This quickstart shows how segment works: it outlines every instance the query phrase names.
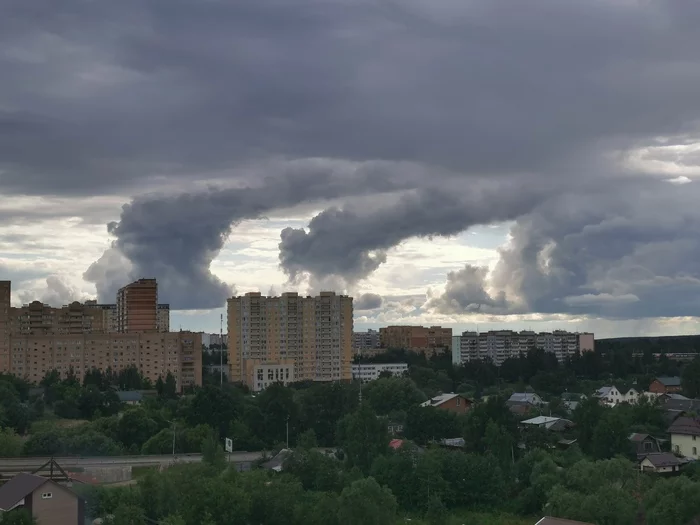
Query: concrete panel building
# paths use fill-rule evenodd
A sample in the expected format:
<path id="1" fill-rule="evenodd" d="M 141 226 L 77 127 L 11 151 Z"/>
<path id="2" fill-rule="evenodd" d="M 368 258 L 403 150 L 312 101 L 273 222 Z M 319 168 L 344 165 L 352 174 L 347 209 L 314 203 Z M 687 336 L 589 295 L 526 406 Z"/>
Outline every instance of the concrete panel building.
<path id="1" fill-rule="evenodd" d="M 354 353 L 361 353 L 368 355 L 380 348 L 380 336 L 379 331 L 370 329 L 364 332 L 353 332 L 353 349 Z"/>
<path id="2" fill-rule="evenodd" d="M 408 372 L 408 363 L 370 363 L 366 364 L 352 364 L 352 375 L 354 380 L 360 380 L 364 382 L 372 381 L 378 379 L 382 372 L 387 372 L 394 376 L 402 376 Z"/>
<path id="3" fill-rule="evenodd" d="M 539 348 L 556 355 L 557 359 L 562 362 L 567 358 L 572 356 L 577 352 L 581 353 L 594 351 L 594 333 L 579 333 L 563 331 L 546 332 L 499 330 L 500 331 L 476 332 L 467 331 L 462 333 L 458 340 L 455 337 L 455 344 L 459 343 L 459 352 L 453 350 L 453 361 L 462 363 L 474 360 L 490 360 L 499 367 L 507 358 L 515 358 L 522 354 L 526 354 L 531 348 Z"/>
<path id="4" fill-rule="evenodd" d="M 245 382 L 250 388 L 254 387 L 252 378 L 258 376 L 251 371 L 262 363 L 279 365 L 285 363 L 293 363 L 295 380 L 328 381 L 351 381 L 351 369 L 353 334 L 353 298 L 331 292 L 321 292 L 319 296 L 304 297 L 292 292 L 283 294 L 279 297 L 262 296 L 259 292 L 254 292 L 228 299 L 228 350 L 231 381 Z"/>
<path id="5" fill-rule="evenodd" d="M 10 362 L 10 327 L 11 281 L 0 281 L 0 371 L 4 370 L 8 370 Z"/>

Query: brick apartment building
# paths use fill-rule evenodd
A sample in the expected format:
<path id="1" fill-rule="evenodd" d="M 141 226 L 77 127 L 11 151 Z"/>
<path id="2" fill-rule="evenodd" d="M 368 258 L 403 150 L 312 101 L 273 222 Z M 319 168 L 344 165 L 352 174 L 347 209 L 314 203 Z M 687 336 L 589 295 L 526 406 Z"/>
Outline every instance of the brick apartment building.
<path id="1" fill-rule="evenodd" d="M 95 302 L 75 303 L 59 308 L 53 308 L 36 301 L 18 308 L 11 307 L 11 281 L 0 281 L 0 371 L 9 372 L 37 383 L 48 372 L 56 368 L 63 376 L 72 368 L 79 379 L 92 368 L 118 370 L 135 365 L 144 376 L 154 381 L 170 372 L 176 379 L 179 390 L 188 385 L 202 385 L 201 334 L 189 332 L 173 332 L 161 331 L 166 322 L 163 314 L 170 308 L 160 308 L 156 301 L 129 301 L 128 296 L 122 300 L 123 319 L 127 321 L 121 325 L 123 332 L 118 331 L 114 305 L 99 305 Z M 146 304 L 153 311 L 145 315 Z M 136 308 L 136 315 L 129 312 L 130 307 Z M 131 319 L 138 319 L 139 323 L 129 324 Z M 145 331 L 146 322 L 151 329 Z"/>
<path id="2" fill-rule="evenodd" d="M 452 329 L 438 326 L 427 327 L 419 326 L 389 326 L 380 329 L 380 344 L 382 349 L 404 349 L 417 352 L 425 352 L 428 356 L 433 354 L 436 351 L 446 349 L 451 352 L 452 346 Z"/>

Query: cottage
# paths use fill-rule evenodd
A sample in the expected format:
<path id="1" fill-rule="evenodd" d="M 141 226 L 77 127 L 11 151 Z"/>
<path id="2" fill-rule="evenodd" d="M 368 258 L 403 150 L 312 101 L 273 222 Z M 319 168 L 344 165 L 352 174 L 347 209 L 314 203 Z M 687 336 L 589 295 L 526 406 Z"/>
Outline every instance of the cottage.
<path id="1" fill-rule="evenodd" d="M 535 426 L 544 428 L 551 431 L 560 432 L 565 430 L 573 426 L 573 422 L 567 419 L 547 416 L 539 416 L 521 422 L 522 425 Z"/>
<path id="2" fill-rule="evenodd" d="M 507 403 L 514 403 L 527 404 L 532 406 L 537 407 L 541 406 L 545 404 L 539 395 L 535 393 L 528 393 L 513 393 L 507 401 Z"/>
<path id="3" fill-rule="evenodd" d="M 436 396 L 425 402 L 421 403 L 420 407 L 433 407 L 459 414 L 463 414 L 469 411 L 473 405 L 473 401 L 459 394 L 450 393 L 448 394 L 443 394 Z"/>
<path id="4" fill-rule="evenodd" d="M 141 403 L 143 396 L 140 391 L 116 391 L 117 395 L 120 401 L 128 405 L 137 405 Z"/>
<path id="5" fill-rule="evenodd" d="M 624 394 L 617 387 L 613 385 L 614 386 L 606 386 L 602 387 L 595 392 L 594 396 L 599 398 L 603 403 L 613 406 L 619 403 L 625 403 L 634 404 L 638 402 L 640 396 L 639 392 L 632 388 L 628 389 Z"/>
<path id="6" fill-rule="evenodd" d="M 656 452 L 645 455 L 640 463 L 640 470 L 644 472 L 649 472 L 669 474 L 678 473 L 683 462 L 673 454 L 666 452 Z"/>
<path id="7" fill-rule="evenodd" d="M 650 384 L 649 391 L 655 393 L 660 394 L 679 393 L 681 390 L 681 379 L 677 375 L 672 377 L 658 377 Z"/>
<path id="8" fill-rule="evenodd" d="M 660 440 L 648 434 L 642 433 L 632 433 L 628 438 L 632 446 L 632 451 L 637 457 L 639 460 L 643 456 L 653 453 L 661 452 Z"/>
<path id="9" fill-rule="evenodd" d="M 694 417 L 682 416 L 676 419 L 667 430 L 671 437 L 671 446 L 673 452 L 686 458 L 699 459 L 698 452 L 700 445 L 700 419 Z"/>
<path id="10" fill-rule="evenodd" d="M 68 488 L 46 478 L 32 474 L 20 473 L 5 483 L 0 489 L 0 515 L 5 512 L 20 508 L 26 509 L 36 521 L 37 525 L 83 525 L 85 521 L 85 501 Z"/>

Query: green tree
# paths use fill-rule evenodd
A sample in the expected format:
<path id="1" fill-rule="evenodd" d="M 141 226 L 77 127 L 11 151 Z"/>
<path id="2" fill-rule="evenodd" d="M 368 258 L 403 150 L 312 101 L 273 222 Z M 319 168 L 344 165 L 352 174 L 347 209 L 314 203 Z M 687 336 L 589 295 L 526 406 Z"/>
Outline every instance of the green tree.
<path id="1" fill-rule="evenodd" d="M 316 448 L 318 445 L 315 433 L 312 429 L 308 429 L 299 435 L 297 442 L 297 447 L 308 450 Z"/>
<path id="2" fill-rule="evenodd" d="M 343 490 L 339 498 L 338 521 L 344 525 L 382 525 L 393 523 L 395 519 L 397 507 L 396 499 L 388 488 L 380 486 L 373 477 L 368 477 L 354 482 Z"/>
<path id="3" fill-rule="evenodd" d="M 117 507 L 114 513 L 113 518 L 109 521 L 110 525 L 147 525 L 142 509 L 140 507 L 123 504 Z"/>
<path id="4" fill-rule="evenodd" d="M 700 483 L 692 481 L 686 477 L 659 480 L 646 495 L 644 501 L 648 525 L 672 525 L 689 523 L 694 518 L 700 514 Z"/>
<path id="5" fill-rule="evenodd" d="M 168 371 L 164 384 L 163 389 L 163 396 L 167 399 L 174 399 L 177 394 L 177 389 L 176 380 L 174 376 Z"/>
<path id="6" fill-rule="evenodd" d="M 387 377 L 378 379 L 369 383 L 363 390 L 363 398 L 367 400 L 376 413 L 382 415 L 386 415 L 393 411 L 400 410 L 406 411 L 426 400 L 426 396 L 419 390 L 414 381 L 408 378 L 392 377 Z"/>
<path id="7" fill-rule="evenodd" d="M 220 471 L 226 467 L 226 455 L 217 437 L 213 431 L 211 434 L 202 441 L 202 459 L 204 463 L 211 466 Z"/>
<path id="8" fill-rule="evenodd" d="M 127 448 L 137 448 L 139 451 L 146 441 L 158 432 L 158 425 L 149 415 L 144 408 L 138 407 L 126 410 L 122 415 L 118 422 L 117 429 L 119 441 Z"/>
<path id="9" fill-rule="evenodd" d="M 604 416 L 598 423 L 595 428 L 591 445 L 591 451 L 594 457 L 601 459 L 608 459 L 618 454 L 624 454 L 629 451 L 630 445 L 628 439 L 629 431 L 629 427 L 621 411 L 615 409 L 607 412 Z"/>
<path id="10" fill-rule="evenodd" d="M 2 514 L 2 518 L 0 520 L 1 525 L 36 525 L 36 521 L 27 510 L 23 509 L 19 509 L 17 510 L 13 510 Z"/>
<path id="11" fill-rule="evenodd" d="M 681 383 L 684 394 L 688 397 L 693 398 L 700 396 L 700 357 L 697 357 L 683 368 L 681 379 Z"/>
<path id="12" fill-rule="evenodd" d="M 388 450 L 388 440 L 386 426 L 382 420 L 378 418 L 367 402 L 363 402 L 356 411 L 344 417 L 338 424 L 338 432 L 339 442 L 346 455 L 349 465 L 358 467 L 364 472 L 368 472 L 375 458 Z"/>
<path id="13" fill-rule="evenodd" d="M 22 440 L 13 430 L 9 428 L 0 429 L 0 457 L 16 457 L 20 455 L 22 448 Z"/>

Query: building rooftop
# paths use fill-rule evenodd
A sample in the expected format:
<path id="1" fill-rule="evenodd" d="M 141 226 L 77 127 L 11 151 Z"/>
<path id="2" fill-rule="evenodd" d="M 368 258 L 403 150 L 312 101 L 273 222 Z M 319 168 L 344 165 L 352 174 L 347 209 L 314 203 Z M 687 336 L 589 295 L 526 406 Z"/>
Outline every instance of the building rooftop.
<path id="1" fill-rule="evenodd" d="M 666 467 L 677 466 L 681 464 L 681 460 L 671 453 L 667 452 L 656 452 L 647 454 L 642 458 L 642 462 L 645 459 L 651 462 L 653 466 L 657 468 Z"/>
<path id="2" fill-rule="evenodd" d="M 680 377 L 676 376 L 672 376 L 674 377 L 659 377 L 655 379 L 657 380 L 667 387 L 672 386 L 681 386 L 681 381 Z"/>
<path id="3" fill-rule="evenodd" d="M 562 430 L 573 425 L 573 422 L 569 420 L 563 418 L 547 416 L 538 416 L 521 422 L 521 424 L 544 427 L 547 429 L 558 430 Z"/>
<path id="4" fill-rule="evenodd" d="M 544 517 L 538 521 L 535 525 L 594 525 L 589 523 L 571 520 L 559 518 L 548 517 Z"/>
<path id="5" fill-rule="evenodd" d="M 695 436 L 700 436 L 700 421 L 696 418 L 683 416 L 677 418 L 671 425 L 668 430 L 668 434 L 675 434 Z"/>
<path id="6" fill-rule="evenodd" d="M 424 402 L 419 406 L 423 407 L 434 406 L 438 406 L 450 400 L 460 396 L 459 394 L 449 393 L 445 394 L 441 394 L 432 398 Z"/>
<path id="7" fill-rule="evenodd" d="M 508 400 L 510 402 L 537 404 L 540 403 L 540 398 L 537 394 L 531 393 L 513 393 Z"/>
<path id="8" fill-rule="evenodd" d="M 118 397 L 121 402 L 138 402 L 142 401 L 143 396 L 140 391 L 117 391 L 116 393 Z"/>
<path id="9" fill-rule="evenodd" d="M 20 473 L 5 483 L 0 489 L 0 510 L 5 511 L 9 511 L 19 504 L 23 499 L 49 480 L 46 478 L 26 473 Z"/>

